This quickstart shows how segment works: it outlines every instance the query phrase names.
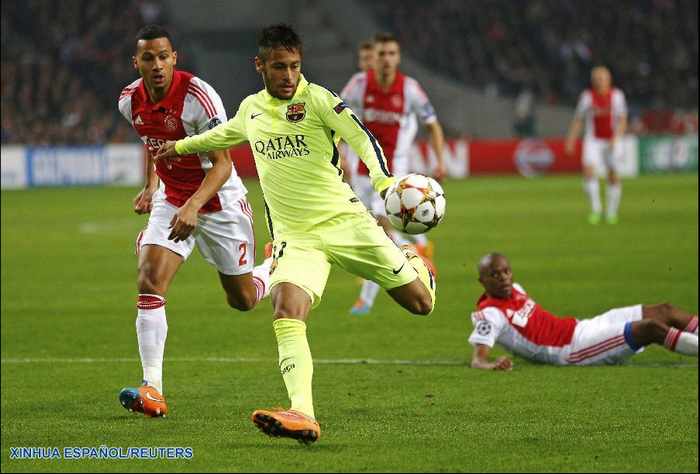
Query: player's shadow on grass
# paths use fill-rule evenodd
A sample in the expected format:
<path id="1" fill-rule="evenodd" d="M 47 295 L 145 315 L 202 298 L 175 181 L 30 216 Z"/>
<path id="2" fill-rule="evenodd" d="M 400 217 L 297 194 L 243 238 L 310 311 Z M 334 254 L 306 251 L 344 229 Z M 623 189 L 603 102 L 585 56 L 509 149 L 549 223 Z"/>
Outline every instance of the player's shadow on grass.
<path id="1" fill-rule="evenodd" d="M 348 444 L 327 442 L 323 441 L 309 445 L 304 445 L 293 440 L 287 439 L 262 439 L 257 442 L 237 442 L 231 443 L 225 446 L 232 448 L 246 449 L 255 448 L 266 448 L 273 447 L 277 450 L 283 450 L 296 451 L 301 450 L 316 451 L 326 453 L 341 453 L 352 447 Z"/>

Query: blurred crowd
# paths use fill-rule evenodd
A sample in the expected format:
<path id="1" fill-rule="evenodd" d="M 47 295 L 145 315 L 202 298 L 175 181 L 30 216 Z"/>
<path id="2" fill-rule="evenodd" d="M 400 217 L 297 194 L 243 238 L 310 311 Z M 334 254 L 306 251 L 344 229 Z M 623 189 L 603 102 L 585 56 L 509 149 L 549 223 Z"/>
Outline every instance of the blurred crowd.
<path id="1" fill-rule="evenodd" d="M 697 0 L 480 0 L 476 1 L 446 0 L 431 2 L 420 0 L 363 1 L 380 19 L 387 30 L 395 32 L 411 55 L 433 68 L 491 94 L 516 97 L 516 134 L 531 134 L 534 103 L 573 105 L 580 91 L 587 85 L 591 65 L 605 63 L 612 69 L 616 83 L 623 88 L 632 107 L 634 132 L 687 128 L 687 124 L 697 130 L 698 62 Z M 29 0 L 2 2 L 1 34 L 2 38 L 2 143 L 53 144 L 84 144 L 131 141 L 136 137 L 116 110 L 116 100 L 122 88 L 137 77 L 131 65 L 136 31 L 147 22 L 167 25 L 177 42 L 178 34 L 165 17 L 161 0 Z"/>
<path id="2" fill-rule="evenodd" d="M 590 68 L 595 64 L 607 64 L 612 71 L 616 82 L 626 92 L 628 101 L 641 120 L 645 121 L 643 110 L 680 109 L 693 112 L 697 123 L 698 81 L 698 0 L 481 0 L 477 1 L 443 0 L 432 2 L 409 0 L 382 2 L 364 0 L 365 4 L 377 13 L 386 29 L 396 33 L 410 54 L 430 66 L 448 73 L 456 79 L 498 95 L 513 96 L 532 94 L 543 103 L 573 105 L 582 89 L 588 84 Z"/>
<path id="3" fill-rule="evenodd" d="M 55 144 L 93 144 L 109 142 L 134 141 L 135 137 L 128 124 L 117 112 L 116 102 L 122 88 L 137 77 L 131 63 L 137 30 L 147 23 L 164 21 L 161 4 L 154 0 L 117 1 L 113 0 L 73 0 L 57 1 L 30 0 L 21 2 L 2 2 L 2 75 L 1 79 L 2 101 L 2 143 Z"/>

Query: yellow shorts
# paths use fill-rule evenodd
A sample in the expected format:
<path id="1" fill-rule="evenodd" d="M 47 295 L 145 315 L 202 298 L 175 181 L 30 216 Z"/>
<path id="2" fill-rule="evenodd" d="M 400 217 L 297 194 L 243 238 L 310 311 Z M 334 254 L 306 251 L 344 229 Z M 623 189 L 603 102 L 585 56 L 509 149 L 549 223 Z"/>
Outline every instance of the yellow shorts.
<path id="1" fill-rule="evenodd" d="M 282 235 L 276 235 L 273 244 L 273 262 L 271 268 L 270 287 L 286 281 L 304 289 L 311 296 L 313 308 L 320 303 L 332 263 L 350 273 L 375 282 L 385 289 L 389 290 L 412 282 L 419 276 L 407 260 L 402 251 L 388 237 L 372 216 L 367 213 L 359 213 L 336 218 L 311 231 L 303 232 L 286 232 Z"/>

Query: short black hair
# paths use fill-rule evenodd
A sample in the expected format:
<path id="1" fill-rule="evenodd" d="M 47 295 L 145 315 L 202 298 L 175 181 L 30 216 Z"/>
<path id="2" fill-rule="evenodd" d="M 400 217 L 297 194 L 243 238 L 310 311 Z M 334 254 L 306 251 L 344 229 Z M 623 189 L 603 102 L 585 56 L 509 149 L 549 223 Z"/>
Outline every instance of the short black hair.
<path id="1" fill-rule="evenodd" d="M 366 50 L 373 49 L 375 48 L 375 44 L 373 40 L 371 39 L 366 39 L 368 40 L 363 40 L 358 46 L 358 50 Z"/>
<path id="2" fill-rule="evenodd" d="M 374 40 L 375 43 L 381 43 L 394 42 L 400 45 L 400 43 L 398 39 L 393 33 L 387 32 L 380 32 L 375 35 Z"/>
<path id="3" fill-rule="evenodd" d="M 290 51 L 296 50 L 302 55 L 302 41 L 300 37 L 290 25 L 281 23 L 268 26 L 264 28 L 259 32 L 257 40 L 258 51 L 258 55 L 261 59 L 265 60 L 269 54 L 270 50 L 282 47 Z"/>
<path id="4" fill-rule="evenodd" d="M 167 38 L 171 44 L 174 50 L 175 49 L 173 41 L 171 36 L 169 32 L 163 27 L 159 25 L 155 24 L 148 24 L 141 28 L 136 35 L 135 40 L 136 44 L 140 40 L 150 40 L 160 38 Z"/>

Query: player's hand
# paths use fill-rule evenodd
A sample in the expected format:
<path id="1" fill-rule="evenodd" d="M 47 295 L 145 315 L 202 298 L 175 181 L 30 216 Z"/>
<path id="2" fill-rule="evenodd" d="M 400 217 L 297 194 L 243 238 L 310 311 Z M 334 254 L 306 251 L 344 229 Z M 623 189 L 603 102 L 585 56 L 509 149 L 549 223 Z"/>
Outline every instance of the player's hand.
<path id="1" fill-rule="evenodd" d="M 508 371 L 512 370 L 513 365 L 511 359 L 506 356 L 500 356 L 495 362 L 495 366 L 494 364 L 493 370 L 497 370 Z"/>
<path id="2" fill-rule="evenodd" d="M 446 169 L 444 163 L 438 163 L 436 168 L 433 174 L 434 179 L 439 182 L 443 181 L 446 175 Z"/>
<path id="3" fill-rule="evenodd" d="M 137 195 L 133 200 L 134 207 L 134 211 L 138 214 L 146 214 L 151 212 L 152 208 L 152 198 L 155 191 L 147 187 L 146 187 L 137 194 Z"/>
<path id="4" fill-rule="evenodd" d="M 567 156 L 573 156 L 575 151 L 575 141 L 573 140 L 569 140 L 567 139 L 565 143 L 565 147 L 564 151 Z"/>
<path id="5" fill-rule="evenodd" d="M 167 141 L 157 149 L 149 148 L 150 153 L 151 152 L 153 161 L 156 162 L 160 160 L 167 160 L 169 163 L 175 161 L 180 161 L 180 158 L 175 149 L 175 141 Z"/>
<path id="6" fill-rule="evenodd" d="M 169 228 L 171 229 L 168 239 L 177 242 L 186 240 L 193 232 L 197 224 L 198 213 L 199 209 L 189 203 L 185 203 L 176 213 L 171 221 Z"/>

